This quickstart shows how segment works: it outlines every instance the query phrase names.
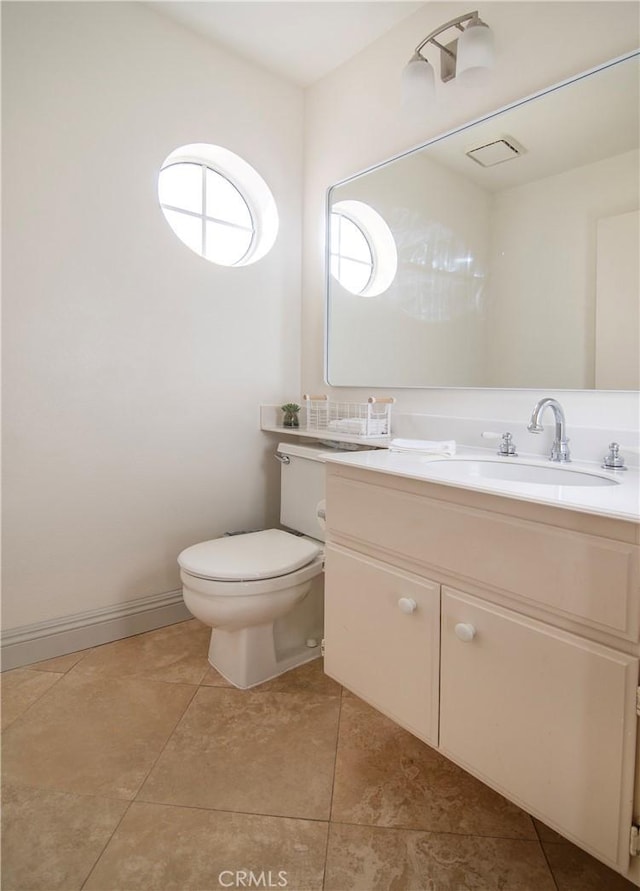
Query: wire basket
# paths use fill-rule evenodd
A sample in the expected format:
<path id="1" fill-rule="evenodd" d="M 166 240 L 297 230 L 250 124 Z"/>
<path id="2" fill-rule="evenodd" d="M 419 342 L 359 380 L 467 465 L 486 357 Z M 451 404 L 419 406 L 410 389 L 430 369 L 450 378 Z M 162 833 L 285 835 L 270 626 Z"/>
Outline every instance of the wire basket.
<path id="1" fill-rule="evenodd" d="M 392 405 L 396 400 L 392 397 L 379 398 L 371 396 L 365 403 L 331 401 L 327 395 L 311 395 L 305 394 L 303 398 L 305 406 L 305 425 L 307 430 L 360 437 L 386 437 L 390 435 L 391 429 L 390 418 Z"/>

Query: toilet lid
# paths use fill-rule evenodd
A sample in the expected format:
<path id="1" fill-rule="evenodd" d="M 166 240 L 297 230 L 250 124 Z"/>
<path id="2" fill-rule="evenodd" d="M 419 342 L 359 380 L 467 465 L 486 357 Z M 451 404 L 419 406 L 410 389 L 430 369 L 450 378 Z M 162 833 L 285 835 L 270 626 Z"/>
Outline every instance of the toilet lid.
<path id="1" fill-rule="evenodd" d="M 321 545 L 302 537 L 280 530 L 274 529 L 219 538 L 194 545 L 179 553 L 178 562 L 183 570 L 192 575 L 211 580 L 255 580 L 271 578 L 290 573 L 310 563 L 322 550 Z"/>

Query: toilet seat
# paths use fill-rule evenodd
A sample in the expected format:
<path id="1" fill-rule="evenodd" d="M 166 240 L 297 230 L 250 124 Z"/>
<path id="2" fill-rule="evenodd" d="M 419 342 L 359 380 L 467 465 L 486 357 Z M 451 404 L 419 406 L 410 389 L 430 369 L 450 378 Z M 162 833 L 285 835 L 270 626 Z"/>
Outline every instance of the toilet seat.
<path id="1" fill-rule="evenodd" d="M 177 560 L 182 571 L 193 577 L 214 581 L 243 582 L 275 578 L 294 572 L 313 562 L 322 551 L 322 544 L 278 529 L 271 529 L 258 532 L 229 536 L 199 543 L 182 551 Z"/>

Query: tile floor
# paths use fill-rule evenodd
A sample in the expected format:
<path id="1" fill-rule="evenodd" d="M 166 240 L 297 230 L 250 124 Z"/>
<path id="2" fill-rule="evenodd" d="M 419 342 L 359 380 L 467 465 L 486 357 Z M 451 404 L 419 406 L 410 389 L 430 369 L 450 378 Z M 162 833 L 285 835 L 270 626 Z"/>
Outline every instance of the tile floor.
<path id="1" fill-rule="evenodd" d="M 249 692 L 233 689 L 206 663 L 209 629 L 194 620 L 6 673 L 2 676 L 3 891 L 135 891 L 210 891 L 221 888 L 268 887 L 300 891 L 338 891 L 386 889 L 393 891 L 617 891 L 634 887 L 482 784 L 323 675 L 320 659 Z"/>

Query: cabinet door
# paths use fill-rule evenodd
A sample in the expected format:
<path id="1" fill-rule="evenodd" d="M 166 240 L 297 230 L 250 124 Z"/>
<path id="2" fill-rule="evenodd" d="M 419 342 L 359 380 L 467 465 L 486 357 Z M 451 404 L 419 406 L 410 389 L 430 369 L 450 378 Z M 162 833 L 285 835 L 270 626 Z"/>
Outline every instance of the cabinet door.
<path id="1" fill-rule="evenodd" d="M 462 593 L 442 588 L 441 751 L 553 827 L 610 864 L 626 869 L 632 806 L 636 727 L 635 700 L 639 660 Z"/>
<path id="2" fill-rule="evenodd" d="M 327 545 L 325 572 L 325 671 L 349 689 L 426 742 L 437 745 L 438 734 L 439 678 L 439 585 L 331 545 Z"/>

